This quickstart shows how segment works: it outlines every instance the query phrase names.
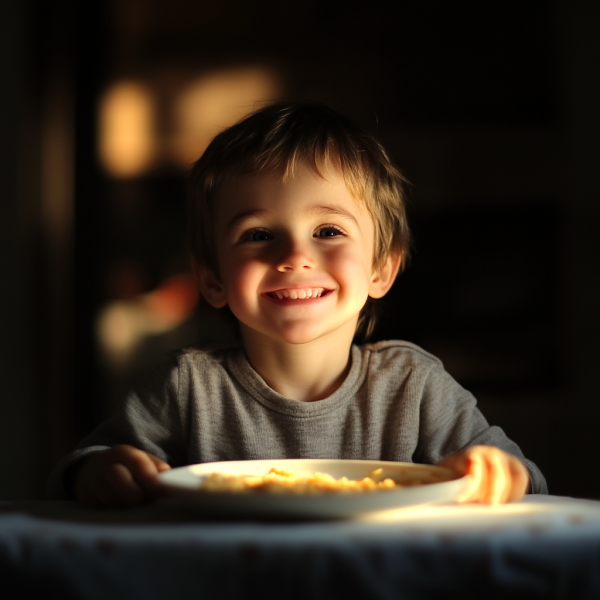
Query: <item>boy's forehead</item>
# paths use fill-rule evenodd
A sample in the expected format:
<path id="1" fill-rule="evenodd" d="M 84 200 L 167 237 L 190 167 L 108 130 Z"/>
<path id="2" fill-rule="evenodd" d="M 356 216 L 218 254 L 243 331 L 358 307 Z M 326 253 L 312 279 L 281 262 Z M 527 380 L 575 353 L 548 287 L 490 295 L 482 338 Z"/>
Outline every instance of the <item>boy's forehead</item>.
<path id="1" fill-rule="evenodd" d="M 341 172 L 333 168 L 317 171 L 309 166 L 301 165 L 289 176 L 281 172 L 238 173 L 227 177 L 222 183 L 214 196 L 215 204 L 215 216 L 220 223 L 241 212 L 275 212 L 293 207 L 302 206 L 315 213 L 319 213 L 319 208 L 331 207 L 345 213 L 368 213 L 363 202 L 357 200 L 347 185 Z"/>

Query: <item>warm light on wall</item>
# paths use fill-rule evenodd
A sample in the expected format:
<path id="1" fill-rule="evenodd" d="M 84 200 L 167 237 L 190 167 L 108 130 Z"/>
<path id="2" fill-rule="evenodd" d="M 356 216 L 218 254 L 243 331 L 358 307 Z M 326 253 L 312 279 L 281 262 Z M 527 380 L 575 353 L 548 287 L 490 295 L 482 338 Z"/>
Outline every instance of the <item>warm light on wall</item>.
<path id="1" fill-rule="evenodd" d="M 253 111 L 281 98 L 281 88 L 277 76 L 267 67 L 241 67 L 213 71 L 203 74 L 172 91 L 161 102 L 167 112 L 163 115 L 156 115 L 155 98 L 161 97 L 161 90 L 135 81 L 120 81 L 111 85 L 101 99 L 99 113 L 99 158 L 107 173 L 116 178 L 130 178 L 143 175 L 160 160 L 169 160 L 186 169 L 198 158 L 215 135 Z M 157 134 L 157 121 L 170 124 L 162 141 Z"/>
<path id="2" fill-rule="evenodd" d="M 275 75 L 268 69 L 255 67 L 215 71 L 199 78 L 183 89 L 176 101 L 174 108 L 175 131 L 173 136 L 172 151 L 176 162 L 186 168 L 200 156 L 213 137 L 223 129 L 233 124 L 251 112 L 278 99 L 280 92 L 278 81 Z"/>
<path id="3" fill-rule="evenodd" d="M 105 306 L 99 314 L 97 324 L 97 337 L 106 360 L 115 369 L 126 366 L 140 345 L 146 338 L 166 333 L 183 324 L 193 313 L 198 300 L 198 290 L 194 279 L 190 274 L 182 273 L 167 278 L 157 289 L 130 299 L 113 301 Z"/>
<path id="4" fill-rule="evenodd" d="M 112 85 L 106 92 L 101 100 L 99 115 L 99 148 L 100 160 L 109 174 L 115 177 L 125 178 L 138 176 L 148 169 L 155 157 L 154 116 L 152 96 L 149 90 L 138 82 L 124 81 Z"/>

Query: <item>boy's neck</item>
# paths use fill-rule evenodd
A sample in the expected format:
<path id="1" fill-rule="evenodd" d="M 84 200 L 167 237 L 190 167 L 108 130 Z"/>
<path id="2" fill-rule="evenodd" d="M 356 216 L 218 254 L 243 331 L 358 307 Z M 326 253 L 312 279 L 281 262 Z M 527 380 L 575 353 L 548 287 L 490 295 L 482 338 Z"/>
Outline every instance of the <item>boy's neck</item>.
<path id="1" fill-rule="evenodd" d="M 290 399 L 307 402 L 316 401 L 326 398 L 339 388 L 345 379 L 350 368 L 350 350 L 354 333 L 354 328 L 347 331 L 303 344 L 290 344 L 279 342 L 255 332 L 246 330 L 242 326 L 242 336 L 246 353 L 250 364 L 272 389 Z"/>

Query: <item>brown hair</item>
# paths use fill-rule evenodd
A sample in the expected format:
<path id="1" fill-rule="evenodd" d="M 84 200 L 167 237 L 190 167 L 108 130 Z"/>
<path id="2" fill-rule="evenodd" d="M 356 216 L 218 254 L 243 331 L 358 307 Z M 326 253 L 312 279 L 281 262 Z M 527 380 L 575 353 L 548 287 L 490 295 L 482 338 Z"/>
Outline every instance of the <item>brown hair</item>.
<path id="1" fill-rule="evenodd" d="M 406 218 L 403 185 L 407 182 L 392 163 L 383 147 L 371 136 L 365 133 L 345 117 L 323 105 L 290 103 L 286 102 L 271 105 L 252 114 L 215 137 L 199 160 L 193 165 L 189 180 L 188 244 L 193 258 L 198 264 L 209 268 L 218 275 L 218 265 L 213 237 L 214 229 L 214 197 L 223 181 L 240 173 L 281 173 L 284 179 L 292 175 L 297 164 L 307 164 L 323 177 L 323 170 L 331 166 L 340 171 L 349 189 L 357 200 L 364 202 L 373 220 L 375 228 L 374 269 L 378 268 L 393 252 L 402 258 L 401 269 L 406 265 L 410 243 L 410 234 Z M 376 318 L 373 299 L 369 298 L 359 317 L 357 333 L 366 338 L 373 331 Z"/>

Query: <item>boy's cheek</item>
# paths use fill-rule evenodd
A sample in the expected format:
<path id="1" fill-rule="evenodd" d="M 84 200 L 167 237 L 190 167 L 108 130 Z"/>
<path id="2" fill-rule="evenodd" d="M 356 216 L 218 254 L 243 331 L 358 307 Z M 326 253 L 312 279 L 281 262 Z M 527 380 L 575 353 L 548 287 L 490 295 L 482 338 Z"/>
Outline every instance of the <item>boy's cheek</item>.
<path id="1" fill-rule="evenodd" d="M 244 269 L 240 269 L 240 265 L 231 265 L 227 271 L 227 275 L 224 279 L 223 286 L 225 296 L 230 307 L 247 304 L 252 296 L 258 296 L 258 284 L 257 277 L 253 274 L 251 270 Z"/>

